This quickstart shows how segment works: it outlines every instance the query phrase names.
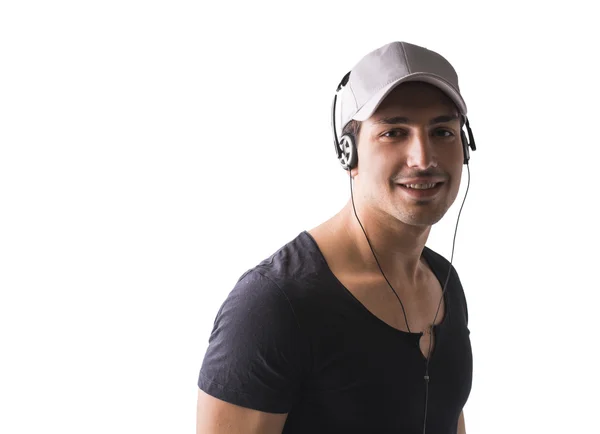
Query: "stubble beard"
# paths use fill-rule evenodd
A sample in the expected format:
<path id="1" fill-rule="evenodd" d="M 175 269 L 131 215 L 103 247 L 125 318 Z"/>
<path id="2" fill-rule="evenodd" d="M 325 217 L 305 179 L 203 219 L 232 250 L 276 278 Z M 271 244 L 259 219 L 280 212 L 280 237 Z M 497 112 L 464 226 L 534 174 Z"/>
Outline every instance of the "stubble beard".
<path id="1" fill-rule="evenodd" d="M 432 200 L 411 200 L 406 198 L 398 199 L 392 205 L 397 219 L 408 225 L 425 227 L 434 225 L 440 221 L 445 215 L 453 203 L 453 199 L 448 196 L 449 192 L 445 192 L 445 196 L 436 198 Z"/>

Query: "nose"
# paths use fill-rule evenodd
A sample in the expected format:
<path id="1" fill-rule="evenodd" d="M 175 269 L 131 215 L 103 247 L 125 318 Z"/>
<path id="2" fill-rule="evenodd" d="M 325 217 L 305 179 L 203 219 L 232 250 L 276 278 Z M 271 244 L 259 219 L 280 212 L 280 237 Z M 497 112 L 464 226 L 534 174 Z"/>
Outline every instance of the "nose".
<path id="1" fill-rule="evenodd" d="M 431 167 L 437 167 L 437 157 L 435 154 L 430 138 L 427 132 L 420 129 L 414 133 L 409 141 L 407 151 L 407 166 L 425 170 Z"/>

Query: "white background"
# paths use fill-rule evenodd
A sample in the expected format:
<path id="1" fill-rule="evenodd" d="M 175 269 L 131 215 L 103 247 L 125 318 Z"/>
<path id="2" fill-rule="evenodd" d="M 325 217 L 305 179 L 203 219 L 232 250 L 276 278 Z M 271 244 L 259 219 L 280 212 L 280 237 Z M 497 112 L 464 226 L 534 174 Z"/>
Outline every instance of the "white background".
<path id="1" fill-rule="evenodd" d="M 465 410 L 468 433 L 600 433 L 597 418 L 600 356 L 598 352 L 598 199 L 598 30 L 589 2 L 383 2 L 317 2 L 69 1 L 39 2 L 3 1 L 0 18 L 0 433 L 190 433 L 195 431 L 196 381 L 216 311 L 241 274 L 301 232 L 331 217 L 349 198 L 348 179 L 334 157 L 329 117 L 333 93 L 341 77 L 366 53 L 395 39 L 412 42 L 442 53 L 457 69 L 478 146 L 471 159 L 471 187 L 460 219 L 454 260 L 468 299 L 474 360 L 473 388 Z M 444 219 L 433 230 L 427 245 L 450 259 L 455 220 L 466 186 L 466 169 L 461 194 Z"/>

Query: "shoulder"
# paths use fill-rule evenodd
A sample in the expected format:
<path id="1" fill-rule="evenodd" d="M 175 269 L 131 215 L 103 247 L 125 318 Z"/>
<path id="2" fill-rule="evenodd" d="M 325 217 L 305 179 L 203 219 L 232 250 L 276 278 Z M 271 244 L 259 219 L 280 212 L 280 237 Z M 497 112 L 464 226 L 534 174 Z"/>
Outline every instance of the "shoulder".
<path id="1" fill-rule="evenodd" d="M 305 230 L 292 240 L 255 266 L 244 273 L 237 282 L 236 289 L 247 291 L 253 294 L 259 294 L 263 297 L 275 292 L 287 299 L 291 305 L 296 306 L 300 303 L 314 301 L 316 297 L 323 295 L 321 289 L 331 283 L 331 274 L 326 262 L 315 241 Z"/>
<path id="2" fill-rule="evenodd" d="M 255 267 L 242 275 L 221 305 L 215 321 L 213 334 L 229 330 L 234 333 L 247 332 L 256 327 L 276 327 L 272 330 L 282 331 L 288 327 L 283 327 L 284 323 L 293 328 L 295 323 L 293 310 L 288 299 L 277 283 L 262 269 Z"/>
<path id="3" fill-rule="evenodd" d="M 423 250 L 423 255 L 436 274 L 441 273 L 448 273 L 449 267 L 451 270 L 452 278 L 458 279 L 458 273 L 455 267 L 451 264 L 449 260 L 442 255 L 430 248 L 425 246 Z"/>
<path id="4" fill-rule="evenodd" d="M 311 235 L 304 231 L 289 242 L 284 245 L 270 256 L 262 261 L 252 270 L 261 273 L 276 282 L 293 280 L 316 273 L 320 272 L 325 264 L 323 257 Z"/>
<path id="5" fill-rule="evenodd" d="M 241 275 L 223 304 L 217 317 L 227 317 L 232 320 L 241 313 L 251 324 L 254 319 L 262 323 L 266 321 L 286 322 L 297 321 L 296 314 L 297 306 L 313 298 L 306 295 L 318 294 L 313 289 L 320 284 L 327 275 L 324 269 L 324 262 L 314 242 L 306 232 L 302 232 L 295 238 L 280 248 L 267 258 Z"/>

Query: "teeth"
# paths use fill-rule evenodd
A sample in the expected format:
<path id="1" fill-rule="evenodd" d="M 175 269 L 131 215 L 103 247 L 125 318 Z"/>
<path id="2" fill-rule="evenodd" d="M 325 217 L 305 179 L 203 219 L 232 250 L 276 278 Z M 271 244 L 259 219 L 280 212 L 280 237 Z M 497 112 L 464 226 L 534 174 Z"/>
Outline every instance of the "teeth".
<path id="1" fill-rule="evenodd" d="M 435 187 L 436 183 L 433 183 L 429 184 L 414 184 L 404 185 L 405 187 L 415 189 L 429 189 Z"/>

